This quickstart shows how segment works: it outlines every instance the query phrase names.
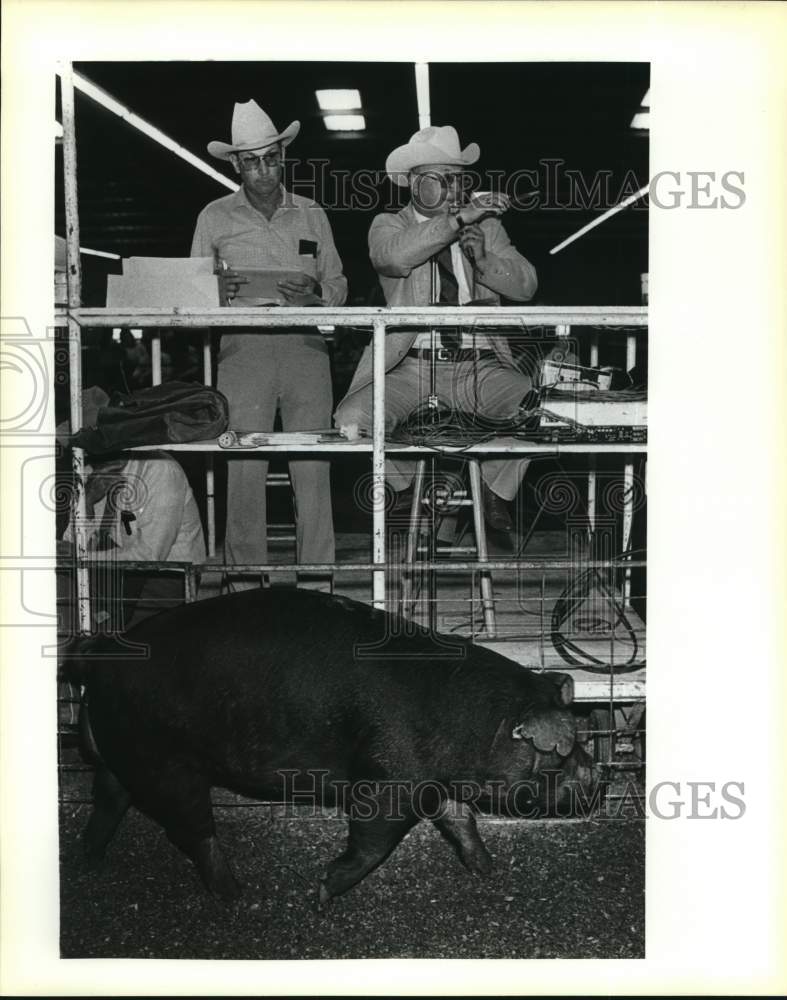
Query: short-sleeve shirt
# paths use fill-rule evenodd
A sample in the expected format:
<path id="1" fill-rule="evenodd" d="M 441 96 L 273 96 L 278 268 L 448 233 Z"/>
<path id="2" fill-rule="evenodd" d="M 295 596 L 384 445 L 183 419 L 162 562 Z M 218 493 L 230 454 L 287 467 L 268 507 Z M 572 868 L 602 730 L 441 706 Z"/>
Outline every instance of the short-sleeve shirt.
<path id="1" fill-rule="evenodd" d="M 217 255 L 233 269 L 241 269 L 246 267 L 297 270 L 313 276 L 321 284 L 323 301 L 330 306 L 343 305 L 347 295 L 347 284 L 335 246 L 329 221 L 323 209 L 313 201 L 283 189 L 282 203 L 269 220 L 251 205 L 242 186 L 238 191 L 209 203 L 198 216 L 190 256 L 207 257 Z"/>

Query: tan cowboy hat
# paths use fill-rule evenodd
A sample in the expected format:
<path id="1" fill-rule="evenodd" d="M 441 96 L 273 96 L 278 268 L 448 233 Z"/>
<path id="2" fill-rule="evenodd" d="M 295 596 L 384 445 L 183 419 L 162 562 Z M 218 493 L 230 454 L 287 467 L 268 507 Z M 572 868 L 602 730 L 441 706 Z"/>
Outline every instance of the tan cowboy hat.
<path id="1" fill-rule="evenodd" d="M 476 143 L 469 144 L 464 150 L 460 149 L 458 134 L 453 126 L 430 126 L 416 132 L 405 145 L 397 147 L 386 159 L 386 170 L 393 181 L 400 186 L 407 185 L 407 175 L 414 167 L 437 163 L 453 164 L 461 166 L 471 165 L 479 159 L 480 149 Z"/>
<path id="2" fill-rule="evenodd" d="M 208 142 L 207 149 L 210 155 L 228 161 L 232 154 L 241 151 L 261 149 L 279 142 L 285 147 L 298 135 L 300 128 L 300 121 L 293 121 L 283 132 L 278 133 L 271 119 L 253 99 L 245 103 L 235 103 L 233 112 L 231 130 L 232 143 L 217 141 Z"/>

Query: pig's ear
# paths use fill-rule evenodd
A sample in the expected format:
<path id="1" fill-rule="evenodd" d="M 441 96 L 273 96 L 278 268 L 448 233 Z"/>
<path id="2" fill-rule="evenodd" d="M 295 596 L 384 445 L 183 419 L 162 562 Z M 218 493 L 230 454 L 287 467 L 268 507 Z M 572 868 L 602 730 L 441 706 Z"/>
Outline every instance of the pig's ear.
<path id="1" fill-rule="evenodd" d="M 542 710 L 530 713 L 524 721 L 515 726 L 511 734 L 512 739 L 530 740 L 538 751 L 545 753 L 557 752 L 560 756 L 565 757 L 571 753 L 575 740 L 576 724 L 573 716 L 568 712 L 552 710 Z"/>
<path id="2" fill-rule="evenodd" d="M 548 676 L 555 686 L 554 703 L 559 706 L 567 707 L 572 704 L 574 697 L 574 682 L 572 676 L 566 673 L 558 672 L 550 672 Z"/>

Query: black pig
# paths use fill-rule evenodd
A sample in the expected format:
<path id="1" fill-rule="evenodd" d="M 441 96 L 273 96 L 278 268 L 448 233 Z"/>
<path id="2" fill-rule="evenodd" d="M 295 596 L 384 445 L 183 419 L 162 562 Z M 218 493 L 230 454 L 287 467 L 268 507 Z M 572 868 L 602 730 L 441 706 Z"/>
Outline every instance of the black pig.
<path id="1" fill-rule="evenodd" d="M 473 812 L 485 804 L 532 815 L 535 808 L 557 807 L 566 777 L 586 790 L 592 785 L 592 761 L 575 742 L 575 720 L 567 708 L 574 694 L 571 678 L 563 674 L 536 674 L 491 651 L 460 639 L 439 636 L 360 603 L 307 591 L 274 588 L 246 592 L 188 605 L 149 619 L 127 634 L 127 641 L 147 646 L 147 658 L 134 660 L 99 647 L 87 663 L 83 731 L 99 761 L 94 784 L 94 808 L 83 838 L 89 859 L 99 860 L 130 803 L 160 822 L 171 840 L 192 859 L 209 891 L 230 899 L 241 892 L 216 839 L 210 792 L 212 785 L 275 802 L 313 791 L 319 804 L 341 804 L 350 816 L 346 851 L 330 864 L 320 886 L 321 903 L 348 890 L 382 862 L 420 818 L 431 818 L 472 872 L 487 874 L 492 861 L 477 831 Z"/>

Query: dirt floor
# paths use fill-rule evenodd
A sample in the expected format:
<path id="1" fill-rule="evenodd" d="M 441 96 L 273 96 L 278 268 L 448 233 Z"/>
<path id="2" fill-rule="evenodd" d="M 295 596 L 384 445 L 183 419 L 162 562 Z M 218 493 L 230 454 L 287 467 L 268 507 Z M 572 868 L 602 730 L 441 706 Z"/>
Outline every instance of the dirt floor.
<path id="1" fill-rule="evenodd" d="M 158 826 L 133 809 L 124 820 L 101 868 L 90 872 L 82 859 L 79 841 L 90 807 L 65 803 L 61 808 L 61 953 L 64 958 L 305 959 L 382 958 L 644 958 L 644 873 L 645 829 L 643 820 L 533 821 L 481 819 L 478 827 L 495 861 L 492 875 L 484 880 L 469 874 L 431 823 L 417 826 L 382 867 L 320 913 L 316 906 L 316 886 L 325 864 L 342 851 L 347 827 L 341 818 L 283 817 L 268 806 L 217 809 L 218 831 L 235 871 L 246 887 L 240 902 L 221 904 L 205 894 L 189 861 L 170 844 Z"/>

